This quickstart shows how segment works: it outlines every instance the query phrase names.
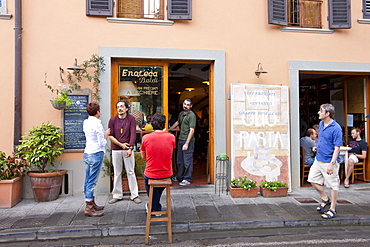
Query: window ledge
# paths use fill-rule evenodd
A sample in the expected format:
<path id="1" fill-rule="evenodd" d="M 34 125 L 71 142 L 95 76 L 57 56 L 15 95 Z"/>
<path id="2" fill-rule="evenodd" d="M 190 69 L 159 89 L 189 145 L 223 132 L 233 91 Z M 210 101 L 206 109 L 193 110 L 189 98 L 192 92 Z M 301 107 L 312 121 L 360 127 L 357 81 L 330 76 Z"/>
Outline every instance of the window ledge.
<path id="1" fill-rule="evenodd" d="M 13 14 L 0 14 L 0 19 L 11 19 L 12 15 Z"/>
<path id="2" fill-rule="evenodd" d="M 309 28 L 291 27 L 281 27 L 280 30 L 286 32 L 296 32 L 313 33 L 317 33 L 330 34 L 334 32 L 334 30 L 326 29 L 313 28 Z"/>
<path id="3" fill-rule="evenodd" d="M 363 24 L 370 24 L 370 19 L 357 19 L 358 23 Z"/>
<path id="4" fill-rule="evenodd" d="M 107 18 L 108 22 L 117 23 L 121 23 L 138 24 L 157 25 L 173 25 L 174 23 L 173 21 L 161 20 L 144 19 L 140 19 L 122 18 L 109 18 L 109 17 Z"/>

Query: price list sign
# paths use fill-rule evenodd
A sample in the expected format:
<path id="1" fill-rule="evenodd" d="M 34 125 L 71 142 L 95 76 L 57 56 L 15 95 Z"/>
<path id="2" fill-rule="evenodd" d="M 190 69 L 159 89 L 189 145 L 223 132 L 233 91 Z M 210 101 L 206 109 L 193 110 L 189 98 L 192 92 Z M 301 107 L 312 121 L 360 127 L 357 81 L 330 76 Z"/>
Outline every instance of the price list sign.
<path id="1" fill-rule="evenodd" d="M 86 108 L 89 99 L 88 95 L 69 95 L 69 96 L 73 102 L 70 106 L 66 107 L 63 114 L 64 120 L 63 119 L 64 140 L 66 143 L 64 147 L 66 151 L 82 151 L 85 147 L 86 141 L 85 136 L 83 130 L 83 124 L 84 120 L 88 118 L 88 113 L 86 112 Z"/>

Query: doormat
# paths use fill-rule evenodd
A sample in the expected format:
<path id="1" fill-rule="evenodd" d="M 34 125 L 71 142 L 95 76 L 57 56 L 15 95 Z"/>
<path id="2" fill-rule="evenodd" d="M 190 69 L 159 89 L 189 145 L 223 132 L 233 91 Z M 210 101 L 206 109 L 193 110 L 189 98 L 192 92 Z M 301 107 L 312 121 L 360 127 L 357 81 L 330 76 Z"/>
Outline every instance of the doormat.
<path id="1" fill-rule="evenodd" d="M 318 203 L 318 201 L 312 198 L 293 198 L 300 203 L 305 204 L 314 203 Z"/>

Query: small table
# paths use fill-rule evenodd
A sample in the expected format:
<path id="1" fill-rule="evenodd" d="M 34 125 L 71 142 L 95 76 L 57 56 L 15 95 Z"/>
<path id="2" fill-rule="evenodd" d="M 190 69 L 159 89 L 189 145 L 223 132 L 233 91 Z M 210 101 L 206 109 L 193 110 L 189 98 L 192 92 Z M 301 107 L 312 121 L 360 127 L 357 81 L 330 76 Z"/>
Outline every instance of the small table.
<path id="1" fill-rule="evenodd" d="M 349 147 L 342 146 L 340 147 L 340 151 L 339 155 L 341 156 L 345 156 L 344 157 L 343 161 L 344 159 L 345 169 L 345 173 L 346 175 L 348 164 L 348 151 L 352 149 L 353 148 Z"/>

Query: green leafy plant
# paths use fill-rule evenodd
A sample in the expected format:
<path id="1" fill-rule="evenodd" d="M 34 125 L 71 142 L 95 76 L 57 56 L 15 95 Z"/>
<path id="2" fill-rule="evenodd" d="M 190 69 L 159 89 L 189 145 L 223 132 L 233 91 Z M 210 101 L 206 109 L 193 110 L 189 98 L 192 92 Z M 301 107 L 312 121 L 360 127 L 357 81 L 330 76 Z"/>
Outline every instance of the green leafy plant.
<path id="1" fill-rule="evenodd" d="M 286 187 L 287 187 L 287 184 L 284 183 L 280 181 L 269 181 L 263 180 L 260 182 L 260 186 L 263 188 L 265 188 L 273 191 L 276 192 L 277 188 Z"/>
<path id="2" fill-rule="evenodd" d="M 54 159 L 61 155 L 64 148 L 62 145 L 65 143 L 61 138 L 63 134 L 61 132 L 61 128 L 53 125 L 50 123 L 42 123 L 42 125 L 34 127 L 25 134 L 17 147 L 17 152 L 20 158 L 21 158 L 32 164 L 33 167 L 37 167 L 38 170 L 43 173 L 48 172 L 45 167 L 49 164 L 54 168 Z"/>
<path id="3" fill-rule="evenodd" d="M 230 181 L 230 186 L 233 188 L 241 188 L 249 190 L 252 188 L 256 188 L 256 184 L 258 183 L 252 179 L 248 179 L 247 176 L 242 176 L 244 177 L 239 177 L 238 179 L 234 178 L 234 179 Z"/>
<path id="4" fill-rule="evenodd" d="M 105 67 L 104 58 L 95 54 L 94 54 L 89 58 L 91 59 L 85 60 L 81 65 L 77 65 L 83 69 L 77 72 L 78 71 L 73 71 L 72 73 L 68 72 L 67 79 L 69 85 L 70 90 L 81 89 L 80 83 L 84 78 L 93 83 L 92 98 L 92 102 L 99 103 L 100 100 L 99 93 L 100 92 L 99 87 L 100 80 L 99 78 L 101 73 L 105 71 Z"/>
<path id="5" fill-rule="evenodd" d="M 25 160 L 18 157 L 17 154 L 14 154 L 7 156 L 4 152 L 0 151 L 0 180 L 8 180 L 13 179 L 17 177 L 21 177 L 26 171 L 30 170 L 30 164 L 25 161 Z"/>
<path id="6" fill-rule="evenodd" d="M 64 83 L 64 81 L 62 77 L 61 78 L 61 82 L 59 83 L 57 88 L 53 88 L 51 85 L 47 84 L 46 80 L 47 76 L 45 72 L 45 78 L 44 83 L 45 85 L 51 92 L 56 94 L 57 96 L 54 98 L 53 99 L 55 103 L 61 103 L 65 102 L 66 104 L 66 106 L 70 106 L 73 102 L 72 101 L 69 97 L 68 94 L 72 93 L 72 89 L 67 87 Z"/>
<path id="7" fill-rule="evenodd" d="M 105 155 L 103 159 L 103 163 L 102 170 L 106 176 L 113 176 L 113 166 L 111 154 L 111 150 L 110 149 L 106 149 L 106 151 Z M 145 160 L 141 158 L 141 154 L 138 152 L 134 153 L 134 151 L 132 155 L 135 155 L 135 175 L 138 177 L 144 177 L 144 173 L 146 165 L 146 164 Z M 124 169 L 122 169 L 122 177 L 125 178 L 127 177 L 126 170 Z"/>

